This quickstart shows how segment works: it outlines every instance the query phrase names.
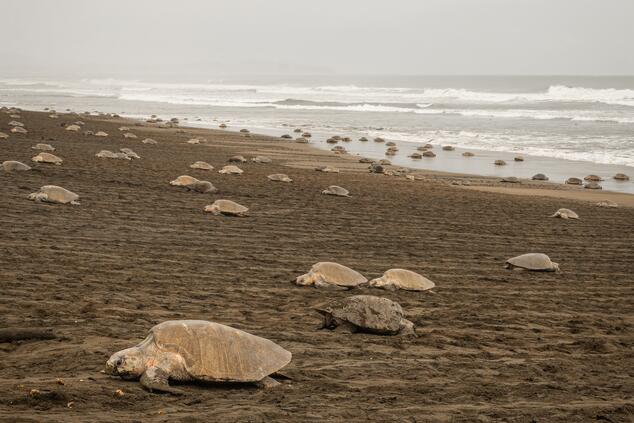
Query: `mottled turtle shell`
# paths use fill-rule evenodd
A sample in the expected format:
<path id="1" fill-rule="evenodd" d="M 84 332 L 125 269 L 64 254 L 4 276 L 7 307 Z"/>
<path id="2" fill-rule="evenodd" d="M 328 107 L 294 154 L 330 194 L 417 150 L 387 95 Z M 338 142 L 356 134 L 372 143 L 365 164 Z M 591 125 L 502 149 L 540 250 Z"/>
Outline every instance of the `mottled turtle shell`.
<path id="1" fill-rule="evenodd" d="M 507 267 L 517 267 L 529 270 L 538 271 L 554 271 L 558 270 L 558 264 L 551 261 L 549 257 L 545 254 L 539 253 L 530 253 L 511 258 L 506 261 Z"/>
<path id="2" fill-rule="evenodd" d="M 29 198 L 33 200 L 47 202 L 64 204 L 68 203 L 75 202 L 79 199 L 78 195 L 64 188 L 57 186 L 51 185 L 47 185 L 41 187 L 39 191 L 30 195 Z"/>
<path id="3" fill-rule="evenodd" d="M 592 175 L 587 175 L 584 179 L 584 180 L 589 181 L 596 181 L 594 182 L 602 181 L 603 179 L 597 175 L 591 174 Z"/>
<path id="4" fill-rule="evenodd" d="M 58 165 L 61 165 L 62 161 L 62 159 L 52 154 L 44 152 L 42 152 L 31 159 L 35 162 L 50 163 Z"/>
<path id="5" fill-rule="evenodd" d="M 144 144 L 148 144 L 153 145 L 157 144 L 157 141 L 153 139 L 149 138 L 146 138 L 141 141 Z"/>
<path id="6" fill-rule="evenodd" d="M 505 177 L 501 179 L 501 182 L 510 183 L 520 183 L 520 181 L 517 177 L 511 176 L 509 177 Z"/>
<path id="7" fill-rule="evenodd" d="M 267 178 L 272 181 L 287 182 L 292 182 L 292 180 L 288 175 L 284 174 L 271 174 L 273 175 L 268 175 Z"/>
<path id="8" fill-rule="evenodd" d="M 591 182 L 587 182 L 584 186 L 585 189 L 592 189 L 601 190 L 602 188 L 602 187 L 599 183 L 594 181 L 589 181 Z"/>
<path id="9" fill-rule="evenodd" d="M 107 150 L 102 150 L 96 154 L 96 157 L 100 158 L 119 159 L 128 160 L 132 160 L 129 156 L 124 153 L 117 153 Z"/>
<path id="10" fill-rule="evenodd" d="M 329 315 L 339 320 L 348 322 L 361 329 L 368 332 L 382 334 L 397 334 L 403 327 L 403 310 L 399 304 L 386 298 L 368 295 L 356 295 L 332 303 L 326 307 L 318 307 L 316 310 L 325 315 Z"/>
<path id="11" fill-rule="evenodd" d="M 420 159 L 422 158 L 422 154 L 418 153 L 414 152 L 416 153 L 409 154 L 411 155 L 409 157 L 413 159 Z"/>
<path id="12" fill-rule="evenodd" d="M 350 192 L 346 189 L 339 186 L 333 185 L 329 186 L 326 190 L 322 191 L 322 194 L 339 196 L 343 196 L 348 197 Z"/>
<path id="13" fill-rule="evenodd" d="M 193 169 L 206 170 L 212 170 L 214 169 L 213 166 L 206 162 L 202 161 L 197 161 L 192 164 L 189 167 Z"/>
<path id="14" fill-rule="evenodd" d="M 123 136 L 124 138 L 129 139 L 135 139 L 138 137 L 135 134 L 131 133 L 124 133 Z"/>
<path id="15" fill-rule="evenodd" d="M 193 184 L 193 183 L 198 181 L 199 180 L 188 175 L 182 175 L 170 182 L 170 185 L 177 186 L 187 186 Z"/>
<path id="16" fill-rule="evenodd" d="M 309 272 L 296 278 L 295 284 L 300 285 L 313 285 L 318 280 L 323 283 L 345 287 L 353 287 L 358 285 L 367 283 L 367 278 L 358 272 L 350 268 L 334 262 L 318 262 L 312 266 Z"/>
<path id="17" fill-rule="evenodd" d="M 248 212 L 248 208 L 230 200 L 220 199 L 211 204 L 212 205 L 207 205 L 204 209 L 205 212 L 209 212 L 216 215 L 222 214 L 229 215 L 241 216 Z"/>
<path id="18" fill-rule="evenodd" d="M 436 154 L 431 151 L 424 151 L 422 155 L 424 156 L 422 157 L 436 157 Z"/>
<path id="19" fill-rule="evenodd" d="M 286 366 L 291 360 L 293 354 L 271 341 L 225 325 L 201 320 L 176 320 L 161 323 L 153 327 L 150 331 L 150 336 L 155 345 L 162 351 L 178 353 L 183 359 L 186 370 L 195 379 L 207 381 L 256 382 Z"/>
<path id="20" fill-rule="evenodd" d="M 242 174 L 243 170 L 234 165 L 227 165 L 222 168 L 219 172 L 219 173 L 224 174 Z"/>
<path id="21" fill-rule="evenodd" d="M 17 161 L 4 161 L 1 165 L 4 171 L 27 171 L 31 169 L 31 167 L 21 162 Z"/>
<path id="22" fill-rule="evenodd" d="M 393 289 L 401 289 L 413 291 L 422 291 L 431 289 L 435 287 L 435 283 L 423 276 L 417 273 L 404 269 L 389 269 L 384 273 L 382 277 L 374 279 L 369 282 L 370 286 L 378 288 Z"/>

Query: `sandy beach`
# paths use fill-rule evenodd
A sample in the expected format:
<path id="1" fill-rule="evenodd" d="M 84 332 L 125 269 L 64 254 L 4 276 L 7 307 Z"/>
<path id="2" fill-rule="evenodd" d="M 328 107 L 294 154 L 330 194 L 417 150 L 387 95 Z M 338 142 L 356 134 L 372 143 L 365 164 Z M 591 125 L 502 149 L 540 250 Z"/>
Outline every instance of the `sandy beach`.
<path id="1" fill-rule="evenodd" d="M 349 421 L 468 422 L 478 421 L 541 422 L 632 421 L 634 414 L 634 278 L 634 195 L 583 190 L 556 184 L 529 182 L 508 187 L 495 178 L 458 176 L 450 173 L 416 170 L 414 180 L 369 173 L 356 156 L 335 154 L 306 145 L 267 136 L 242 137 L 238 132 L 191 128 L 169 129 L 108 117 L 61 114 L 58 120 L 40 112 L 22 112 L 19 120 L 0 112 L 0 131 L 9 134 L 11 119 L 23 121 L 29 132 L 0 139 L 0 160 L 18 160 L 34 167 L 28 172 L 0 172 L 0 223 L 3 243 L 0 252 L 0 328 L 53 328 L 56 339 L 0 342 L 0 420 L 8 422 L 71 421 L 184 421 L 263 422 Z M 154 324 L 171 319 L 202 319 L 226 324 L 274 341 L 294 354 L 291 363 L 280 372 L 285 377 L 278 388 L 263 390 L 251 386 L 184 384 L 182 397 L 148 393 L 137 381 L 125 381 L 100 373 L 112 353 L 140 342 Z M 397 301 L 416 327 L 417 337 L 344 334 L 315 329 L 321 318 L 311 307 L 355 293 L 378 295 Z M 437 284 L 433 292 L 382 291 L 370 288 L 341 291 L 296 286 L 290 282 L 318 261 L 336 261 L 373 278 L 390 268 L 402 267 L 424 274 Z M 544 252 L 561 266 L 561 273 L 534 273 L 505 270 L 505 259 L 529 252 Z M 27 195 L 50 183 L 79 193 L 81 206 L 29 202 Z M 203 207 L 222 197 L 250 207 L 248 218 L 220 217 L 202 213 Z M 220 192 L 202 195 L 170 186 L 168 181 L 185 174 L 211 181 Z M 242 176 L 221 175 L 216 172 L 234 155 L 271 157 L 272 164 L 244 163 Z M 51 143 L 64 161 L 61 166 L 31 163 L 36 143 Z M 130 147 L 142 158 L 130 161 L 95 158 L 99 150 L 117 150 Z M 563 206 L 578 212 L 580 220 L 563 220 L 548 217 Z M 349 189 L 350 198 L 320 195 L 331 184 Z M 266 175 L 286 172 L 294 181 L 290 184 L 270 182 Z M 217 168 L 209 172 L 188 168 L 200 159 Z M 69 132 L 62 126 L 80 120 L 86 122 L 80 132 Z M 618 208 L 599 208 L 595 202 L 608 199 L 620 203 Z M 315 172 L 316 165 L 338 166 L 340 173 Z M 127 125 L 138 139 L 124 139 L 118 127 Z M 109 137 L 84 136 L 83 130 L 106 131 Z M 452 180 L 470 179 L 470 187 L 451 185 Z M 199 145 L 185 143 L 194 136 L 205 139 Z M 157 140 L 156 146 L 140 142 L 146 136 Z"/>

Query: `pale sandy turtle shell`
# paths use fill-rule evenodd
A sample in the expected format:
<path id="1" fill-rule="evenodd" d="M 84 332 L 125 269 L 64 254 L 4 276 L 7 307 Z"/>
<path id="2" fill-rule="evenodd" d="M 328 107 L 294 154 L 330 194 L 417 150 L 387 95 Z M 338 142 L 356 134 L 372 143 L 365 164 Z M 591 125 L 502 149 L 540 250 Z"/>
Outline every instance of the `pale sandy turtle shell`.
<path id="1" fill-rule="evenodd" d="M 177 186 L 186 186 L 198 181 L 198 179 L 190 176 L 188 175 L 181 175 L 174 180 L 170 181 L 170 185 Z"/>
<path id="2" fill-rule="evenodd" d="M 533 175 L 532 180 L 547 181 L 550 179 L 545 175 L 540 173 Z"/>
<path id="3" fill-rule="evenodd" d="M 613 208 L 617 208 L 618 206 L 619 205 L 615 202 L 608 200 L 604 200 L 597 203 L 596 204 L 597 206 L 602 207 Z"/>
<path id="4" fill-rule="evenodd" d="M 511 176 L 509 177 L 505 177 L 501 179 L 501 182 L 510 183 L 520 183 L 520 181 L 517 177 Z"/>
<path id="5" fill-rule="evenodd" d="M 326 190 L 322 191 L 322 194 L 329 195 L 340 196 L 349 197 L 349 191 L 346 189 L 339 186 L 334 185 L 330 185 Z"/>
<path id="6" fill-rule="evenodd" d="M 42 152 L 32 158 L 32 162 L 47 163 L 52 164 L 61 165 L 63 160 L 60 158 L 52 154 L 44 152 Z"/>
<path id="7" fill-rule="evenodd" d="M 13 127 L 10 131 L 10 132 L 14 133 L 25 134 L 29 132 L 25 129 L 26 128 L 21 127 Z"/>
<path id="8" fill-rule="evenodd" d="M 49 144 L 39 143 L 32 147 L 32 149 L 43 151 L 55 151 L 55 148 Z"/>
<path id="9" fill-rule="evenodd" d="M 334 262 L 318 262 L 312 266 L 309 272 L 296 278 L 295 283 L 302 286 L 313 285 L 316 287 L 324 287 L 336 285 L 342 287 L 350 288 L 367 283 L 367 279 L 358 272 L 350 268 Z"/>
<path id="10" fill-rule="evenodd" d="M 149 138 L 146 138 L 141 141 L 143 144 L 156 145 L 157 143 L 157 141 L 153 139 Z"/>
<path id="11" fill-rule="evenodd" d="M 117 159 L 130 160 L 132 160 L 126 154 L 122 153 L 117 153 L 107 150 L 102 150 L 95 155 L 95 156 L 99 158 Z"/>
<path id="12" fill-rule="evenodd" d="M 119 127 L 118 130 L 123 132 L 124 131 L 130 131 L 131 129 L 132 128 L 125 126 L 121 126 L 123 127 Z"/>
<path id="13" fill-rule="evenodd" d="M 193 379 L 207 381 L 238 382 L 257 382 L 287 365 L 291 360 L 293 354 L 271 341 L 228 326 L 212 322 L 195 320 L 177 320 L 163 322 L 153 327 L 150 331 L 151 340 L 160 351 L 177 353 L 183 358 L 186 370 Z"/>
<path id="14" fill-rule="evenodd" d="M 506 162 L 503 160 L 496 160 L 495 159 L 494 164 L 500 166 L 506 165 Z"/>
<path id="15" fill-rule="evenodd" d="M 470 152 L 466 151 L 468 152 L 464 152 L 463 151 L 462 156 L 467 157 L 471 157 L 475 156 L 475 154 L 471 152 Z"/>
<path id="16" fill-rule="evenodd" d="M 355 295 L 325 305 L 314 307 L 324 317 L 323 328 L 330 329 L 342 329 L 351 332 L 359 331 L 383 335 L 392 335 L 408 333 L 413 333 L 413 323 L 404 318 L 402 307 L 397 303 L 388 299 L 370 295 Z"/>
<path id="17" fill-rule="evenodd" d="M 579 218 L 578 214 L 571 210 L 566 208 L 561 208 L 555 212 L 551 217 L 558 217 L 564 219 L 577 219 Z"/>
<path id="18" fill-rule="evenodd" d="M 41 186 L 39 191 L 29 195 L 28 199 L 40 202 L 47 202 L 65 204 L 69 203 L 74 205 L 78 205 L 79 196 L 76 194 L 62 187 L 51 185 Z"/>
<path id="19" fill-rule="evenodd" d="M 584 184 L 584 188 L 587 189 L 601 190 L 602 188 L 602 187 L 598 182 L 594 181 L 591 181 Z"/>
<path id="20" fill-rule="evenodd" d="M 329 166 L 319 166 L 314 169 L 317 171 L 329 173 L 339 173 L 339 169 Z"/>
<path id="21" fill-rule="evenodd" d="M 64 128 L 68 131 L 78 132 L 81 128 L 79 125 L 71 124 L 73 125 L 69 125 Z"/>
<path id="22" fill-rule="evenodd" d="M 194 191 L 200 193 L 213 193 L 218 191 L 216 187 L 210 182 L 208 181 L 204 181 L 198 180 L 194 182 L 185 186 L 185 187 L 191 191 Z"/>
<path id="23" fill-rule="evenodd" d="M 129 139 L 135 139 L 138 137 L 135 134 L 131 133 L 124 133 L 123 136 L 124 138 Z"/>
<path id="24" fill-rule="evenodd" d="M 257 163 L 271 163 L 272 161 L 272 159 L 268 157 L 264 156 L 257 156 L 253 158 L 252 157 L 251 161 Z"/>
<path id="25" fill-rule="evenodd" d="M 219 173 L 224 174 L 237 174 L 239 175 L 243 173 L 243 170 L 238 167 L 234 165 L 226 165 L 228 166 L 224 166 L 220 171 L 219 169 Z"/>
<path id="26" fill-rule="evenodd" d="M 566 184 L 575 185 L 582 185 L 583 183 L 583 181 L 581 179 L 573 177 L 569 178 L 565 181 Z"/>
<path id="27" fill-rule="evenodd" d="M 21 162 L 17 161 L 11 161 L 4 161 L 1 165 L 4 171 L 27 171 L 31 169 L 31 167 Z"/>
<path id="28" fill-rule="evenodd" d="M 5 133 L 1 132 L 0 133 L 0 139 L 8 139 L 9 137 L 9 135 Z"/>
<path id="29" fill-rule="evenodd" d="M 140 156 L 131 149 L 129 148 L 120 148 L 120 152 L 124 154 L 128 157 L 132 159 L 140 159 Z"/>
<path id="30" fill-rule="evenodd" d="M 206 170 L 213 170 L 214 168 L 213 166 L 206 162 L 202 161 L 196 161 L 196 162 L 190 165 L 189 167 L 193 169 Z"/>
<path id="31" fill-rule="evenodd" d="M 267 178 L 272 181 L 285 182 L 292 182 L 292 180 L 288 175 L 284 174 L 271 174 L 273 175 L 268 175 Z"/>
<path id="32" fill-rule="evenodd" d="M 204 208 L 204 212 L 208 212 L 217 215 L 244 216 L 248 212 L 248 208 L 230 200 L 221 199 L 216 201 L 212 204 L 208 205 Z"/>
<path id="33" fill-rule="evenodd" d="M 15 127 L 23 127 L 25 126 L 24 123 L 17 121 L 11 121 L 7 124 L 10 126 Z"/>
<path id="34" fill-rule="evenodd" d="M 516 268 L 534 271 L 558 271 L 559 267 L 557 263 L 552 262 L 546 254 L 538 253 L 530 253 L 511 258 L 506 261 L 506 267 L 511 269 Z"/>
<path id="35" fill-rule="evenodd" d="M 99 131 L 95 133 L 94 136 L 99 137 L 108 137 L 108 134 L 106 132 L 102 131 Z"/>
<path id="36" fill-rule="evenodd" d="M 435 283 L 420 274 L 404 269 L 389 269 L 384 273 L 382 277 L 374 279 L 369 282 L 369 286 L 377 288 L 381 288 L 391 290 L 396 290 L 400 289 L 412 291 L 423 291 L 431 289 L 435 287 Z"/>
<path id="37" fill-rule="evenodd" d="M 193 139 L 189 139 L 186 143 L 191 144 L 200 144 L 200 140 L 196 138 L 191 138 Z"/>

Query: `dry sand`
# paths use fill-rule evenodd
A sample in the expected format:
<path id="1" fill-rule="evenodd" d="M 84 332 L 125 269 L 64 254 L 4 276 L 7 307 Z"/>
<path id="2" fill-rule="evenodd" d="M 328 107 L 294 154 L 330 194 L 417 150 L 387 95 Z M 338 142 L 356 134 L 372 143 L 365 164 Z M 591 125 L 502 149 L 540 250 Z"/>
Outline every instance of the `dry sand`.
<path id="1" fill-rule="evenodd" d="M 109 138 L 88 137 L 63 130 L 59 123 L 78 120 L 65 114 L 54 121 L 39 113 L 22 113 L 29 132 L 0 142 L 0 160 L 30 161 L 36 141 L 53 144 L 64 165 L 35 165 L 32 172 L 0 173 L 0 218 L 2 237 L 0 256 L 0 327 L 54 328 L 59 339 L 0 343 L 0 421 L 251 421 L 395 421 L 628 422 L 634 414 L 634 250 L 634 208 L 605 209 L 579 200 L 482 192 L 449 186 L 450 177 L 429 175 L 416 181 L 365 173 L 359 164 L 310 147 L 257 136 L 250 138 L 218 131 L 191 130 L 179 135 L 175 130 L 132 127 L 139 139 L 123 139 L 120 120 L 103 121 L 82 116 L 88 130 L 109 132 Z M 166 319 L 211 319 L 273 340 L 292 352 L 294 361 L 281 372 L 292 379 L 272 391 L 243 387 L 185 385 L 186 397 L 149 394 L 136 382 L 122 381 L 99 373 L 110 353 L 139 342 L 151 326 Z M 438 284 L 435 293 L 386 292 L 365 288 L 354 292 L 386 296 L 399 302 L 417 327 L 418 338 L 349 335 L 314 330 L 320 318 L 310 307 L 323 301 L 348 296 L 352 292 L 296 287 L 289 282 L 319 260 L 336 260 L 374 278 L 390 267 L 403 267 L 423 273 Z M 503 269 L 505 258 L 532 251 L 547 253 L 564 271 L 558 274 L 514 272 Z M 244 175 L 236 176 L 192 170 L 188 165 L 201 159 L 219 168 L 234 154 L 266 154 L 274 159 L 274 164 L 243 164 Z M 80 194 L 81 206 L 48 205 L 27 201 L 26 196 L 44 184 L 58 184 Z M 202 214 L 202 208 L 217 198 L 231 199 L 251 208 L 249 218 L 223 218 Z M 182 173 L 209 180 L 220 190 L 218 194 L 194 194 L 167 184 Z M 103 149 L 115 150 L 129 146 L 143 158 L 133 161 L 97 159 L 94 154 Z M 582 217 L 578 222 L 547 218 L 559 207 L 570 207 Z M 351 171 L 327 175 L 306 168 L 329 161 Z M 319 192 L 333 183 L 351 190 L 351 198 L 323 196 Z M 291 184 L 269 182 L 265 175 L 285 172 L 295 181 Z M 193 146 L 184 142 L 197 134 L 209 140 Z M 0 131 L 6 132 L 9 116 L 0 113 Z M 158 145 L 141 144 L 146 135 L 158 140 Z"/>

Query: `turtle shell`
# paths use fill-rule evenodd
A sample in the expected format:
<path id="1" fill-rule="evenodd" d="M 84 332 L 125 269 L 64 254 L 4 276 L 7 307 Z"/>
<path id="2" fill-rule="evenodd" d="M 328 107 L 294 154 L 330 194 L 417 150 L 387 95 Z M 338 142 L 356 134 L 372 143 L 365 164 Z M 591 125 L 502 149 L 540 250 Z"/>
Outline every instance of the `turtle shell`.
<path id="1" fill-rule="evenodd" d="M 403 311 L 399 304 L 386 298 L 368 295 L 355 295 L 336 302 L 323 309 L 319 309 L 321 313 L 328 314 L 337 319 L 351 323 L 360 329 L 371 333 L 384 334 L 396 334 L 402 329 Z"/>
<path id="2" fill-rule="evenodd" d="M 32 147 L 32 149 L 44 151 L 56 151 L 54 150 L 56 149 L 49 144 L 39 143 Z"/>
<path id="3" fill-rule="evenodd" d="M 78 195 L 64 188 L 58 186 L 50 185 L 46 186 L 42 186 L 37 194 L 45 194 L 46 198 L 42 200 L 46 202 L 59 203 L 64 204 L 79 200 Z"/>
<path id="4" fill-rule="evenodd" d="M 391 287 L 413 291 L 422 291 L 431 289 L 435 287 L 435 283 L 423 276 L 417 273 L 404 269 L 390 269 L 385 272 L 383 276 L 379 278 L 371 280 L 368 285 L 379 288 L 384 287 Z"/>
<path id="5" fill-rule="evenodd" d="M 546 254 L 538 253 L 530 253 L 511 258 L 506 261 L 507 265 L 512 265 L 512 266 L 535 271 L 554 271 L 558 269 L 557 264 L 552 262 Z"/>
<path id="6" fill-rule="evenodd" d="M 170 185 L 179 186 L 187 186 L 192 184 L 198 181 L 199 180 L 188 175 L 182 175 L 170 182 Z"/>
<path id="7" fill-rule="evenodd" d="M 214 169 L 213 166 L 206 162 L 202 161 L 196 161 L 196 162 L 190 165 L 189 167 L 193 169 L 208 170 L 212 170 Z"/>
<path id="8" fill-rule="evenodd" d="M 37 162 L 47 163 L 60 164 L 62 163 L 62 159 L 52 154 L 44 152 L 42 152 L 32 158 L 32 161 Z"/>
<path id="9" fill-rule="evenodd" d="M 267 178 L 272 181 L 287 182 L 292 182 L 292 179 L 285 174 L 271 174 L 273 175 L 268 175 Z"/>
<path id="10" fill-rule="evenodd" d="M 318 276 L 324 283 L 346 287 L 353 287 L 367 282 L 367 278 L 366 278 L 358 272 L 350 268 L 334 262 L 318 262 L 312 266 L 308 273 L 297 278 L 296 283 L 302 285 L 304 280 L 313 280 L 314 276 Z"/>
<path id="11" fill-rule="evenodd" d="M 232 201 L 231 200 L 219 199 L 212 204 L 205 207 L 204 210 L 206 212 L 210 212 L 217 215 L 218 214 L 233 215 L 240 216 L 245 214 L 249 209 L 246 207 Z"/>
<path id="12" fill-rule="evenodd" d="M 150 331 L 156 346 L 163 351 L 178 353 L 183 358 L 186 369 L 191 376 L 199 380 L 214 381 L 256 382 L 286 366 L 291 360 L 293 354 L 271 341 L 228 326 L 208 321 L 194 320 L 176 320 L 161 323 L 153 327 Z"/>
<path id="13" fill-rule="evenodd" d="M 21 162 L 17 161 L 4 161 L 1 165 L 1 166 L 4 170 L 5 171 L 26 171 L 31 169 L 31 167 Z"/>
<path id="14" fill-rule="evenodd" d="M 243 170 L 234 165 L 227 165 L 222 168 L 219 172 L 219 173 L 224 174 L 242 174 Z"/>
<path id="15" fill-rule="evenodd" d="M 532 180 L 536 180 L 547 181 L 548 179 L 549 178 L 545 175 L 540 173 L 536 174 L 532 177 Z"/>
<path id="16" fill-rule="evenodd" d="M 340 196 L 349 196 L 349 191 L 346 189 L 339 186 L 333 185 L 329 186 L 326 190 L 322 191 L 322 194 Z"/>

